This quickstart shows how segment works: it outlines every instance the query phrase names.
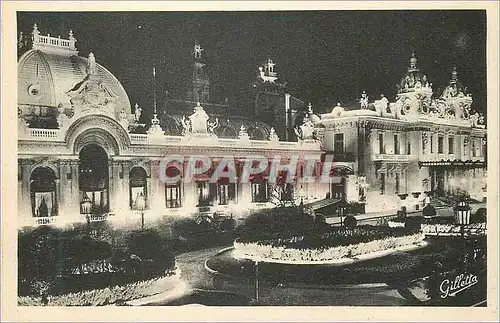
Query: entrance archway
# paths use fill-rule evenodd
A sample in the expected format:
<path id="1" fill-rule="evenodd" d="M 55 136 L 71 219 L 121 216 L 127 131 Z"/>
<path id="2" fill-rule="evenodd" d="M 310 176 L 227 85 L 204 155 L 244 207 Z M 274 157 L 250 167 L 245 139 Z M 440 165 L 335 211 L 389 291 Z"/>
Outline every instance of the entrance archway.
<path id="1" fill-rule="evenodd" d="M 92 201 L 92 205 L 91 214 L 103 214 L 109 212 L 109 179 L 108 156 L 103 148 L 95 144 L 89 144 L 82 148 L 79 154 L 79 178 L 80 204 L 84 199 L 86 197 Z M 83 214 L 82 207 L 79 212 Z"/>

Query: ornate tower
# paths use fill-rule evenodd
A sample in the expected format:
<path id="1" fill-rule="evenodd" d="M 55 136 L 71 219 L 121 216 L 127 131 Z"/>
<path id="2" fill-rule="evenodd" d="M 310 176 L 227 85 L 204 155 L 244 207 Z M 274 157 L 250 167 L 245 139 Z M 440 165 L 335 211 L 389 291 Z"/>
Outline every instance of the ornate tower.
<path id="1" fill-rule="evenodd" d="M 209 102 L 210 98 L 209 93 L 210 82 L 207 74 L 203 69 L 205 65 L 202 61 L 202 52 L 203 50 L 198 42 L 195 42 L 194 51 L 194 64 L 192 84 L 192 89 L 189 94 L 189 100 L 196 102 Z"/>
<path id="2" fill-rule="evenodd" d="M 417 65 L 417 58 L 414 52 L 413 52 L 410 60 L 408 69 L 398 85 L 398 93 L 396 99 L 397 115 L 402 115 L 408 118 L 414 117 L 423 112 L 428 110 L 431 104 L 432 90 L 432 83 L 429 83 L 426 75 L 420 71 Z"/>

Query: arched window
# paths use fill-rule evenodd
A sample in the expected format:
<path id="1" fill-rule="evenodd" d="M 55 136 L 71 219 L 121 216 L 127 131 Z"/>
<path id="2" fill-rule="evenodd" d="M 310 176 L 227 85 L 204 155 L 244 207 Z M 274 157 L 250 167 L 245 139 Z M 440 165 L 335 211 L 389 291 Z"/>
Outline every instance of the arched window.
<path id="1" fill-rule="evenodd" d="M 80 151 L 79 174 L 80 203 L 89 198 L 92 203 L 91 212 L 93 214 L 104 214 L 109 212 L 109 196 L 108 192 L 109 184 L 108 157 L 104 149 L 97 145 L 91 144 L 86 146 Z M 80 210 L 81 214 L 85 214 L 83 207 L 81 205 Z"/>
<path id="2" fill-rule="evenodd" d="M 145 208 L 147 209 L 149 205 L 148 201 L 147 186 L 147 174 L 143 167 L 134 167 L 130 170 L 129 177 L 129 202 L 131 210 L 141 210 L 142 206 L 138 205 L 138 199 L 141 195 L 144 196 L 145 202 Z"/>
<path id="3" fill-rule="evenodd" d="M 177 208 L 182 207 L 182 192 L 181 179 L 175 183 L 165 183 L 165 200 L 167 208 Z M 180 171 L 178 167 L 174 166 L 171 166 L 166 169 L 167 178 L 172 178 L 180 175 Z"/>
<path id="4" fill-rule="evenodd" d="M 54 172 L 49 167 L 38 167 L 32 172 L 30 189 L 31 197 L 32 215 L 35 217 L 49 217 L 57 215 L 57 200 L 55 176 Z"/>

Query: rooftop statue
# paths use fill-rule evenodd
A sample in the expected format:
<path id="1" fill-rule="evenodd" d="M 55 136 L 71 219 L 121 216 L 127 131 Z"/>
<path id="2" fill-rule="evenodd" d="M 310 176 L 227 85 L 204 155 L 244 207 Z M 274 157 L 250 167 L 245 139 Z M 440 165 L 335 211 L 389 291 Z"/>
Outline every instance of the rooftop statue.
<path id="1" fill-rule="evenodd" d="M 365 91 L 363 91 L 361 97 L 359 101 L 361 110 L 362 109 L 368 109 L 368 102 L 369 98 Z"/>
<path id="2" fill-rule="evenodd" d="M 314 125 L 311 120 L 307 117 L 306 116 L 303 120 L 303 124 L 298 127 L 295 127 L 294 130 L 299 140 L 309 140 L 314 139 L 314 135 L 315 129 Z"/>
<path id="3" fill-rule="evenodd" d="M 200 102 L 199 101 L 194 109 L 194 110 L 193 114 L 189 116 L 189 119 L 191 127 L 191 132 L 194 133 L 208 133 L 207 124 L 209 117 L 200 104 Z"/>

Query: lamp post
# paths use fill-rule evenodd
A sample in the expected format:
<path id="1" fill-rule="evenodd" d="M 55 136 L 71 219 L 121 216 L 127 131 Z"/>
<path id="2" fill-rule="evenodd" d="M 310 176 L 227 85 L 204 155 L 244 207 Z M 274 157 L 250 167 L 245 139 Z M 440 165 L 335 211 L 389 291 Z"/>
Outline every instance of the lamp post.
<path id="1" fill-rule="evenodd" d="M 464 265 L 467 258 L 465 254 L 465 226 L 469 224 L 470 222 L 471 209 L 469 204 L 463 199 L 455 206 L 454 211 L 455 222 L 460 225 L 460 229 L 462 241 L 462 254 Z"/>
<path id="2" fill-rule="evenodd" d="M 137 197 L 136 204 L 137 209 L 140 210 L 141 214 L 141 230 L 144 230 L 144 217 L 145 201 L 146 203 L 145 198 L 142 192 L 141 192 L 139 196 Z"/>
<path id="3" fill-rule="evenodd" d="M 304 202 L 305 192 L 303 186 L 301 185 L 298 192 L 298 195 L 300 199 L 300 206 L 303 207 Z"/>
<path id="4" fill-rule="evenodd" d="M 92 202 L 85 192 L 83 200 L 81 202 L 82 211 L 83 213 L 86 217 L 87 224 L 87 228 L 90 232 L 90 216 L 92 212 Z"/>
<path id="5" fill-rule="evenodd" d="M 344 200 L 342 200 L 339 202 L 339 206 L 338 210 L 340 218 L 340 222 L 341 230 L 344 226 L 343 219 L 346 208 Z"/>
<path id="6" fill-rule="evenodd" d="M 259 262 L 257 259 L 255 262 L 255 292 L 256 302 L 260 301 L 259 300 Z"/>

